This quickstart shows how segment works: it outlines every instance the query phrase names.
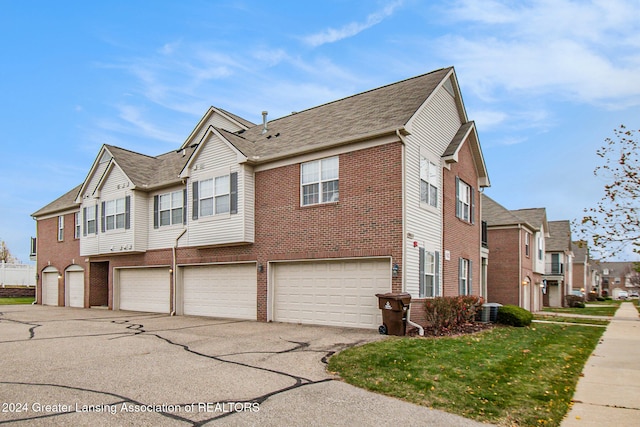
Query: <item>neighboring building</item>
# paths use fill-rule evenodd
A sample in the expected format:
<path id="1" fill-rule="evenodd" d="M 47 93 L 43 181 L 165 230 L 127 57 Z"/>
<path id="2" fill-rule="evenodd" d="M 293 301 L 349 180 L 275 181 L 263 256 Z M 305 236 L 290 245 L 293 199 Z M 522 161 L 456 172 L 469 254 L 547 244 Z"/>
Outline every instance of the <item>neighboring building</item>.
<path id="1" fill-rule="evenodd" d="M 35 254 L 37 261 L 37 279 L 36 301 L 41 304 L 57 306 L 62 305 L 77 307 L 89 307 L 88 293 L 85 288 L 85 271 L 87 266 L 84 257 L 80 257 L 80 241 L 81 219 L 79 205 L 75 200 L 80 188 L 79 186 L 32 214 L 36 222 Z M 107 305 L 106 294 L 103 303 Z"/>
<path id="2" fill-rule="evenodd" d="M 599 272 L 601 289 L 602 296 L 610 296 L 617 299 L 620 291 L 635 292 L 640 292 L 640 273 L 636 270 L 638 263 L 634 262 L 622 261 L 624 262 L 596 262 L 594 267 Z"/>
<path id="3" fill-rule="evenodd" d="M 492 261 L 488 263 L 487 282 L 487 298 L 489 302 L 497 302 L 502 304 L 516 305 L 533 312 L 538 311 L 542 308 L 543 286 L 542 276 L 544 268 L 545 239 L 548 235 L 548 226 L 546 218 L 546 212 L 544 208 L 514 210 L 509 210 L 489 197 L 483 194 L 482 199 L 482 218 L 487 224 L 487 241 Z"/>
<path id="4" fill-rule="evenodd" d="M 153 157 L 108 145 L 103 146 L 71 205 L 80 215 L 79 255 L 85 261 L 85 306 L 108 304 L 111 309 L 374 328 L 382 322 L 375 293 L 406 291 L 413 295 L 412 320 L 423 322 L 423 299 L 441 295 L 479 294 L 481 255 L 479 189 L 490 185 L 474 123 L 468 120 L 453 68 L 446 68 L 276 119 L 257 125 L 221 109 L 211 107 L 183 144 L 167 154 Z M 38 263 L 43 267 L 56 245 L 38 244 Z"/>
<path id="5" fill-rule="evenodd" d="M 545 292 L 543 301 L 545 306 L 556 307 L 561 307 L 565 305 L 565 296 L 571 293 L 573 281 L 573 257 L 570 222 L 567 220 L 549 222 L 549 237 L 546 242 L 546 261 L 545 272 L 543 279 L 545 284 L 544 288 Z"/>
<path id="6" fill-rule="evenodd" d="M 572 241 L 572 250 L 574 255 L 573 266 L 573 275 L 572 290 L 576 291 L 580 291 L 587 295 L 592 291 L 597 292 L 593 287 L 592 279 L 593 273 L 589 256 L 589 249 L 586 241 Z"/>

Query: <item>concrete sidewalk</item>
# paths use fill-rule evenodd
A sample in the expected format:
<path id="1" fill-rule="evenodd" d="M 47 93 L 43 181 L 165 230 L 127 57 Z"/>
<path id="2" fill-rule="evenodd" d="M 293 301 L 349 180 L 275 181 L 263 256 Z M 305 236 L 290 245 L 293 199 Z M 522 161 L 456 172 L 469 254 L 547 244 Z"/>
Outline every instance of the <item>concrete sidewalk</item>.
<path id="1" fill-rule="evenodd" d="M 611 322 L 605 331 L 599 343 L 585 365 L 583 375 L 578 382 L 574 398 L 574 405 L 561 424 L 562 427 L 586 426 L 612 426 L 619 427 L 640 425 L 640 319 L 633 303 L 624 301 L 616 312 Z"/>

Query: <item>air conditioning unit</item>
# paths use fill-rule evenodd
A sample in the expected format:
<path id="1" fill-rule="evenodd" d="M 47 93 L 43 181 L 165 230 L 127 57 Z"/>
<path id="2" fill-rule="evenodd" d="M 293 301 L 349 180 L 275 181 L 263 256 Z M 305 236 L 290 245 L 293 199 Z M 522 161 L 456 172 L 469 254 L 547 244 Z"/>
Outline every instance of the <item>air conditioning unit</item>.
<path id="1" fill-rule="evenodd" d="M 493 322 L 497 321 L 498 308 L 502 306 L 502 304 L 496 303 L 485 303 L 479 311 L 477 317 L 476 315 L 476 320 L 484 323 Z"/>

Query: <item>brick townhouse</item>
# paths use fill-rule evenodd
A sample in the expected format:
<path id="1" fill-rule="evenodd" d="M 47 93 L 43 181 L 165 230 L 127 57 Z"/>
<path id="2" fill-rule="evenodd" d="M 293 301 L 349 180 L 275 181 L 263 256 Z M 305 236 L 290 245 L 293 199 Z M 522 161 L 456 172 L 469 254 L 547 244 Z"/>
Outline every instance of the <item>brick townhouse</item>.
<path id="1" fill-rule="evenodd" d="M 262 123 L 254 124 L 220 108 L 211 107 L 184 142 L 173 151 L 152 157 L 109 145 L 102 146 L 84 182 L 55 203 L 77 221 L 76 238 L 62 242 L 77 248 L 58 261 L 55 243 L 50 236 L 61 212 L 45 208 L 33 214 L 38 224 L 38 259 L 40 304 L 66 305 L 68 290 L 64 276 L 58 280 L 58 301 L 48 298 L 51 286 L 42 277 L 51 264 L 59 272 L 71 266 L 83 273 L 82 306 L 105 305 L 113 309 L 369 328 L 376 328 L 382 323 L 375 293 L 408 292 L 413 296 L 411 319 L 421 324 L 424 314 L 420 301 L 439 295 L 480 294 L 482 290 L 480 228 L 480 189 L 490 185 L 474 122 L 468 120 L 454 69 L 445 68 L 272 120 L 264 112 Z"/>

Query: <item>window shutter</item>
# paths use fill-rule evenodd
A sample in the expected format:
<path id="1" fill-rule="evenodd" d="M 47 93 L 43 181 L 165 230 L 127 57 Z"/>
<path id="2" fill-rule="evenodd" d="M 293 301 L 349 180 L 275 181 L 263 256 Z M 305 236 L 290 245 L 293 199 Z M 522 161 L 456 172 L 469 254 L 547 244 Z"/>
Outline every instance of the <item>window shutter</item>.
<path id="1" fill-rule="evenodd" d="M 193 200 L 192 215 L 192 219 L 197 221 L 198 217 L 198 181 L 194 181 L 192 184 L 192 196 Z"/>
<path id="2" fill-rule="evenodd" d="M 426 297 L 425 286 L 425 249 L 421 247 L 419 249 L 419 297 Z"/>
<path id="3" fill-rule="evenodd" d="M 187 188 L 183 189 L 183 224 L 186 224 L 187 222 L 187 206 L 188 202 L 187 201 Z"/>
<path id="4" fill-rule="evenodd" d="M 439 257 L 439 253 L 437 250 L 435 253 L 435 264 L 434 291 L 434 296 L 439 296 L 440 294 L 439 289 L 440 291 L 440 271 L 439 264 L 440 260 Z"/>
<path id="5" fill-rule="evenodd" d="M 106 225 L 105 214 L 105 208 L 106 202 L 103 201 L 101 204 L 101 230 L 104 234 Z M 96 206 L 96 211 L 97 209 L 97 204 Z M 97 227 L 96 225 L 96 229 L 97 231 Z"/>
<path id="6" fill-rule="evenodd" d="M 459 295 L 464 295 L 464 283 L 462 275 L 463 269 L 463 259 L 459 257 L 459 266 L 458 270 L 459 284 Z"/>
<path id="7" fill-rule="evenodd" d="M 130 210 L 131 202 L 131 197 L 126 195 L 125 200 L 125 229 L 130 229 L 131 221 L 131 214 Z"/>
<path id="8" fill-rule="evenodd" d="M 470 223 L 473 224 L 475 223 L 474 213 L 475 211 L 475 191 L 474 187 L 470 187 L 470 192 L 471 192 L 470 196 L 471 200 L 470 213 Z"/>
<path id="9" fill-rule="evenodd" d="M 235 172 L 230 174 L 230 214 L 238 214 L 238 174 L 239 173 Z"/>
<path id="10" fill-rule="evenodd" d="M 459 191 L 460 181 L 459 177 L 456 176 L 455 180 L 456 198 L 456 217 L 459 218 L 461 217 L 461 208 L 459 196 Z"/>
<path id="11" fill-rule="evenodd" d="M 159 196 L 155 194 L 154 199 L 154 214 L 153 223 L 154 229 L 160 228 L 159 227 Z"/>
<path id="12" fill-rule="evenodd" d="M 95 213 L 94 217 L 95 225 L 95 233 L 97 236 L 98 232 L 98 228 L 97 224 L 98 218 L 98 212 L 99 208 L 97 203 L 95 206 Z M 104 211 L 104 207 L 103 208 L 103 213 Z M 104 205 L 104 201 L 103 204 Z M 104 222 L 103 223 L 104 225 Z"/>
<path id="13" fill-rule="evenodd" d="M 86 220 L 87 212 L 87 208 L 85 207 L 83 207 L 83 212 L 82 216 L 83 220 L 83 236 L 87 236 L 87 218 Z"/>
<path id="14" fill-rule="evenodd" d="M 467 294 L 469 295 L 473 295 L 472 280 L 473 273 L 472 275 L 473 269 L 472 260 L 468 260 L 468 280 L 467 287 L 468 291 Z"/>

